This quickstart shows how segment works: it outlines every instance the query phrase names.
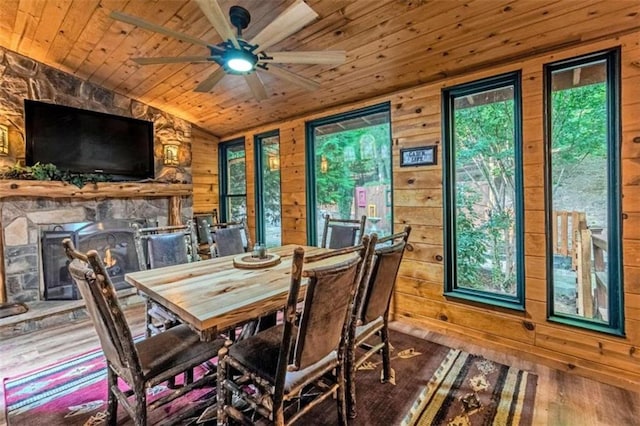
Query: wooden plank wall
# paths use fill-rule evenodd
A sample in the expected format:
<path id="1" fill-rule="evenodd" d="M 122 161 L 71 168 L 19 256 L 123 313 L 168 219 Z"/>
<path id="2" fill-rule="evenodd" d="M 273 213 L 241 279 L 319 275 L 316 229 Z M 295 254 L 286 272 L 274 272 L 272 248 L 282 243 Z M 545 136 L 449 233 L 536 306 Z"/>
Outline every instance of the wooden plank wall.
<path id="1" fill-rule="evenodd" d="M 259 134 L 269 132 L 275 129 L 279 130 L 280 144 L 281 187 L 282 217 L 282 244 L 299 244 L 303 245 L 307 243 L 306 224 L 305 168 L 305 129 L 304 120 L 294 120 L 289 122 L 255 129 L 242 134 L 224 138 L 224 141 L 235 139 L 241 136 L 245 138 L 246 169 L 247 183 L 247 208 L 248 224 L 251 234 L 252 241 L 256 241 L 255 226 L 255 186 L 254 137 Z"/>
<path id="2" fill-rule="evenodd" d="M 192 165 L 193 197 L 193 209 L 194 213 L 208 213 L 219 206 L 218 165 L 218 145 L 219 139 L 215 136 L 193 125 L 192 132 Z"/>
<path id="3" fill-rule="evenodd" d="M 640 382 L 640 240 L 640 33 L 563 50 L 419 87 L 384 97 L 253 130 L 246 134 L 248 144 L 253 144 L 252 135 L 279 127 L 281 134 L 281 148 L 284 243 L 306 243 L 304 127 L 305 121 L 387 101 L 391 102 L 392 119 L 394 183 L 394 224 L 397 230 L 407 223 L 413 226 L 410 242 L 413 250 L 406 254 L 397 284 L 393 308 L 397 319 L 435 331 L 464 338 L 560 369 L 637 390 Z M 622 44 L 622 155 L 624 237 L 624 288 L 626 337 L 620 338 L 551 323 L 546 320 L 546 273 L 544 196 L 543 113 L 543 64 L 608 48 Z M 441 157 L 437 165 L 398 169 L 399 148 L 441 143 L 441 88 L 518 69 L 522 70 L 524 139 L 526 309 L 523 313 L 448 300 L 443 297 L 443 222 Z M 253 173 L 249 173 L 249 187 L 253 186 Z"/>

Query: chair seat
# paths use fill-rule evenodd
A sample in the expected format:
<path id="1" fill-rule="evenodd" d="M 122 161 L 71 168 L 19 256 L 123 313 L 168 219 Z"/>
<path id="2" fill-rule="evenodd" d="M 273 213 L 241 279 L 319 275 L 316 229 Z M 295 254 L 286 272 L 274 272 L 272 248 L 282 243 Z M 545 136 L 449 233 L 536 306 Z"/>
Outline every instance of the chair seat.
<path id="1" fill-rule="evenodd" d="M 187 368 L 195 366 L 215 357 L 218 351 L 224 344 L 224 340 L 220 339 L 210 342 L 202 342 L 197 334 L 185 325 L 179 325 L 135 344 L 139 357 L 144 377 L 148 380 L 156 377 L 160 379 L 174 375 L 173 370 L 183 371 Z"/>
<path id="2" fill-rule="evenodd" d="M 282 338 L 284 325 L 280 324 L 234 344 L 229 349 L 229 355 L 250 370 L 271 382 L 275 382 L 275 377 L 280 347 L 282 343 Z M 287 372 L 285 378 L 285 384 L 284 388 L 286 393 L 295 392 L 299 386 L 307 382 L 308 377 L 315 377 L 335 367 L 338 362 L 336 351 L 332 351 L 329 355 L 305 369 Z M 297 335 L 297 328 L 293 329 L 293 334 Z"/>

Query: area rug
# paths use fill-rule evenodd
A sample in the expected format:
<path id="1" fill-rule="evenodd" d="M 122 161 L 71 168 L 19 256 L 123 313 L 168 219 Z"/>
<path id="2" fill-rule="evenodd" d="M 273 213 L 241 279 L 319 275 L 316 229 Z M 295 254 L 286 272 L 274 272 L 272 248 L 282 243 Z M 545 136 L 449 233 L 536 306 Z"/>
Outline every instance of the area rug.
<path id="1" fill-rule="evenodd" d="M 101 349 L 97 349 L 85 354 L 19 377 L 4 379 L 4 389 L 6 417 L 10 426 L 57 425 L 84 425 L 103 424 L 107 395 L 106 362 Z M 210 389 L 199 389 L 182 398 L 164 406 L 150 414 L 150 421 L 159 420 L 180 410 L 186 409 L 190 403 L 201 398 L 211 398 Z M 147 390 L 147 400 L 152 401 L 170 392 L 164 383 Z M 195 373 L 197 377 L 210 372 L 203 365 Z M 122 419 L 128 417 L 120 406 L 118 418 Z M 120 389 L 126 389 L 125 385 L 120 381 Z"/>
<path id="2" fill-rule="evenodd" d="M 402 333 L 391 331 L 393 383 L 380 383 L 382 364 L 380 357 L 374 356 L 359 369 L 356 380 L 357 400 L 357 418 L 350 424 L 367 426 L 376 425 L 521 425 L 526 426 L 531 424 L 537 377 L 532 374 L 489 361 L 484 358 L 453 349 Z M 5 383 L 5 404 L 10 426 L 23 425 L 85 425 L 90 426 L 103 424 L 101 413 L 105 408 L 106 391 L 105 363 L 100 349 L 78 357 L 17 378 L 7 379 Z M 302 425 L 337 425 L 336 401 L 329 398 L 298 421 Z M 166 391 L 164 384 L 150 390 L 151 400 Z M 215 425 L 214 421 L 203 426 Z M 211 397 L 209 393 L 199 397 Z M 181 407 L 169 407 L 172 411 Z M 118 419 L 126 417 L 123 412 Z"/>
<path id="3" fill-rule="evenodd" d="M 418 338 L 391 330 L 390 341 L 393 347 L 391 365 L 395 373 L 395 383 L 381 384 L 382 364 L 380 357 L 373 357 L 361 367 L 356 376 L 356 397 L 357 417 L 349 424 L 359 426 L 433 425 L 460 426 L 471 425 L 530 426 L 532 422 L 537 377 L 533 374 L 511 368 L 459 350 L 449 348 Z M 323 402 L 317 409 L 312 410 L 300 420 L 303 425 L 326 426 L 338 424 L 336 402 L 332 400 Z M 436 415 L 430 413 L 435 409 Z"/>
<path id="4" fill-rule="evenodd" d="M 479 356 L 452 349 L 433 376 L 430 382 L 421 392 L 401 425 L 421 426 L 434 425 L 531 425 L 537 378 L 534 374 L 496 363 Z"/>

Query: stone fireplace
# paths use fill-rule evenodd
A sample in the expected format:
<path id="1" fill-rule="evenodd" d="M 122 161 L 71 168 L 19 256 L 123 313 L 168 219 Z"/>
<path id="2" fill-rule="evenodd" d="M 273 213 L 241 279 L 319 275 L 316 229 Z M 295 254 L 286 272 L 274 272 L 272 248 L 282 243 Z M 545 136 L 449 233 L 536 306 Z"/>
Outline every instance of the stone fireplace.
<path id="1" fill-rule="evenodd" d="M 192 216 L 191 198 L 190 193 L 191 185 L 147 183 L 135 184 L 100 184 L 100 189 L 79 189 L 62 183 L 46 182 L 54 188 L 64 188 L 64 196 L 52 194 L 37 196 L 37 192 L 47 193 L 46 188 L 37 190 L 33 196 L 8 197 L 0 188 L 2 243 L 4 258 L 3 279 L 6 302 L 31 302 L 79 298 L 66 273 L 66 260 L 63 253 L 61 242 L 63 238 L 72 238 L 80 250 L 97 249 L 109 270 L 110 275 L 116 287 L 126 287 L 123 273 L 140 269 L 133 238 L 133 224 L 165 225 L 183 221 Z M 157 191 L 158 187 L 171 189 Z M 141 187 L 151 191 L 140 191 Z M 29 191 L 17 191 L 21 194 Z M 138 189 L 130 190 L 127 186 Z"/>
<path id="2" fill-rule="evenodd" d="M 112 282 L 117 290 L 130 287 L 123 278 L 126 273 L 140 270 L 140 263 L 135 245 L 135 226 L 145 227 L 149 225 L 146 219 L 113 219 L 99 222 L 80 222 L 64 224 L 54 224 L 41 227 L 40 248 L 39 254 L 41 258 L 43 289 L 41 293 L 45 300 L 75 300 L 81 298 L 67 268 L 68 259 L 61 249 L 62 241 L 68 237 L 81 252 L 96 250 L 101 257 Z"/>

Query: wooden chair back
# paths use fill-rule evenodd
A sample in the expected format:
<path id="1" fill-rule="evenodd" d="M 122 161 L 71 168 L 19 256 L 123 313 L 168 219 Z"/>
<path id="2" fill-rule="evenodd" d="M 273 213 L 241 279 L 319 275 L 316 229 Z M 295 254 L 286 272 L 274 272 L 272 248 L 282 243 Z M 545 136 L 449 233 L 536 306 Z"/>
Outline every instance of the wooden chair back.
<path id="1" fill-rule="evenodd" d="M 127 380 L 129 384 L 142 382 L 142 367 L 133 340 L 130 329 L 121 310 L 114 287 L 97 251 L 92 250 L 85 254 L 77 251 L 70 239 L 64 239 L 63 244 L 66 254 L 70 261 L 68 269 L 77 286 L 86 304 L 87 310 L 97 332 L 103 351 L 108 362 L 117 373 Z"/>
<path id="2" fill-rule="evenodd" d="M 135 236 L 136 246 L 141 265 L 141 269 L 151 269 L 185 263 L 192 261 L 198 260 L 197 247 L 195 231 L 192 221 L 188 221 L 185 225 L 157 227 L 137 228 Z"/>
<path id="3" fill-rule="evenodd" d="M 213 224 L 217 222 L 213 214 L 199 214 L 194 216 L 194 221 L 196 225 L 197 239 L 198 244 L 210 244 L 213 242 L 211 240 L 210 229 Z"/>
<path id="4" fill-rule="evenodd" d="M 241 254 L 252 249 L 250 236 L 245 221 L 239 222 L 232 222 L 216 223 L 211 226 L 210 231 L 212 239 L 212 256 L 219 257 L 237 254 Z"/>
<path id="5" fill-rule="evenodd" d="M 397 276 L 411 230 L 411 226 L 405 226 L 404 231 L 379 239 L 372 257 L 372 264 L 367 270 L 367 275 L 362 282 L 362 286 L 359 290 L 355 306 L 359 317 L 359 324 L 365 324 L 378 318 L 387 316 L 391 299 Z"/>
<path id="6" fill-rule="evenodd" d="M 296 370 L 303 369 L 319 361 L 334 350 L 338 350 L 345 342 L 347 338 L 347 320 L 360 279 L 363 263 L 370 248 L 369 243 L 369 237 L 365 236 L 362 244 L 330 253 L 325 259 L 349 253 L 357 254 L 349 259 L 334 265 L 313 267 L 313 263 L 306 263 L 307 267 L 303 272 L 303 277 L 308 278 L 304 304 L 298 328 L 293 355 L 288 365 L 289 370 Z"/>
<path id="7" fill-rule="evenodd" d="M 352 246 L 360 244 L 364 235 L 364 231 L 366 220 L 365 214 L 359 219 L 334 219 L 328 214 L 324 216 L 324 226 L 321 247 L 336 249 Z"/>

